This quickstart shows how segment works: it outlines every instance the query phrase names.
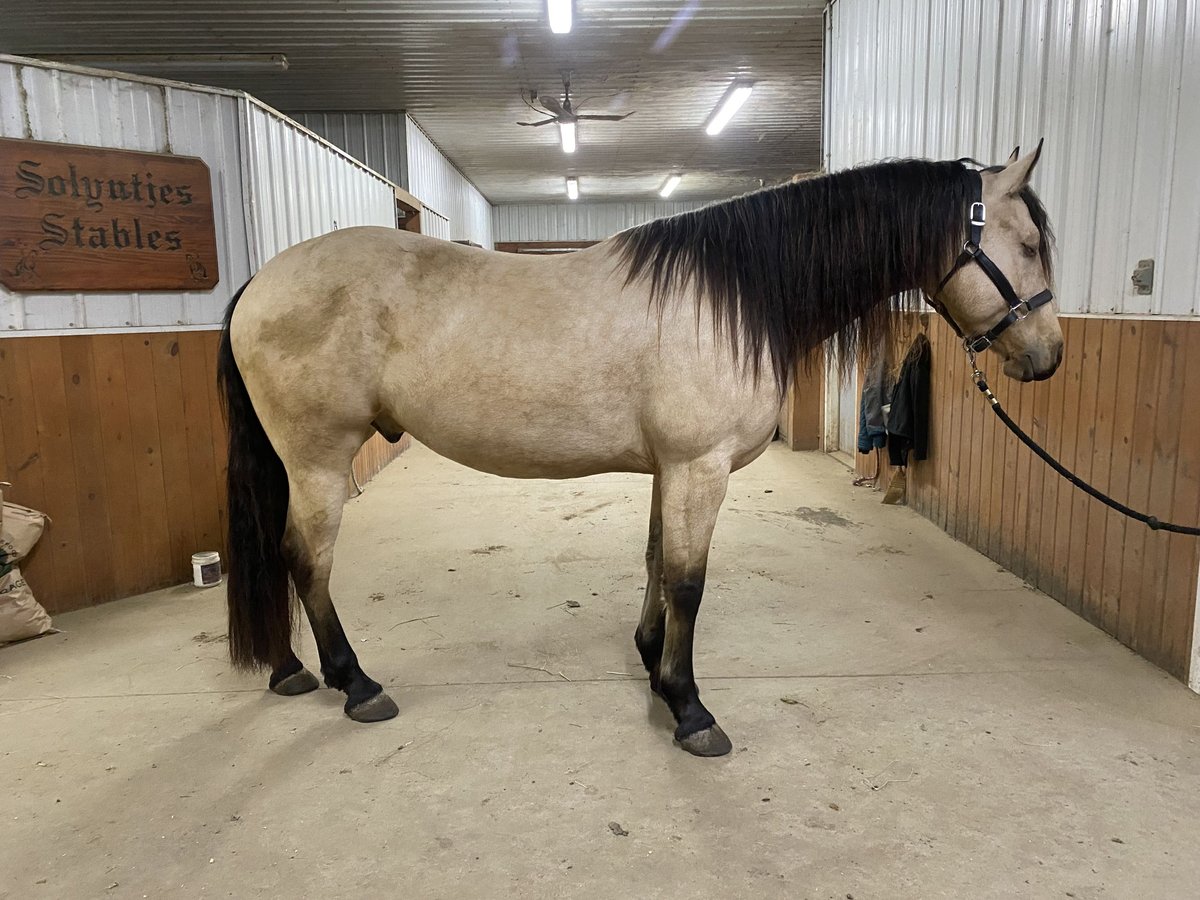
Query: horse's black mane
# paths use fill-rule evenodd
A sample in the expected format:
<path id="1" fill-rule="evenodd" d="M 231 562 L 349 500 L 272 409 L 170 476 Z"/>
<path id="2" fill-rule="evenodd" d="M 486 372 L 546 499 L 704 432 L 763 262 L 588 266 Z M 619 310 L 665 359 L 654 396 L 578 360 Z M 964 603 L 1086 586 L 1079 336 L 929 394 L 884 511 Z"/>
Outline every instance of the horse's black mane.
<path id="1" fill-rule="evenodd" d="M 888 334 L 896 318 L 891 312 L 911 305 L 921 285 L 937 284 L 957 253 L 966 234 L 968 208 L 974 197 L 974 179 L 964 163 L 903 160 L 872 165 L 789 183 L 632 228 L 616 236 L 615 249 L 628 268 L 627 284 L 641 276 L 650 278 L 652 297 L 660 312 L 671 298 L 692 289 L 698 304 L 708 299 L 718 328 L 728 334 L 736 351 L 757 370 L 763 347 L 768 349 L 779 385 L 785 386 L 798 361 L 828 338 L 834 338 L 843 363 L 850 364 L 859 345 L 873 345 Z M 1044 209 L 1031 188 L 1021 192 L 1042 238 L 1042 260 L 1049 276 L 1051 234 Z"/>

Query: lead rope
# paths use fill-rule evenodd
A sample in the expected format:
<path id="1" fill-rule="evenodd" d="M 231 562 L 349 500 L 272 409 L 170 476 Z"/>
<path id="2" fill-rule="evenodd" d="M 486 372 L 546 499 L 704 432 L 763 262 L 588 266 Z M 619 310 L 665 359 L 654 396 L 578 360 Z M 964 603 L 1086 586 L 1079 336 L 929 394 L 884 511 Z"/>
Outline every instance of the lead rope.
<path id="1" fill-rule="evenodd" d="M 1126 516 L 1146 524 L 1150 529 L 1200 537 L 1200 528 L 1159 521 L 1157 517 L 1139 512 L 1108 496 L 1080 478 L 1061 464 L 1019 427 L 1006 412 L 990 389 L 984 375 L 977 366 L 976 355 L 970 348 L 965 348 L 971 365 L 973 381 L 990 404 L 993 411 L 1011 432 L 1060 475 L 1077 487 L 1109 507 Z"/>

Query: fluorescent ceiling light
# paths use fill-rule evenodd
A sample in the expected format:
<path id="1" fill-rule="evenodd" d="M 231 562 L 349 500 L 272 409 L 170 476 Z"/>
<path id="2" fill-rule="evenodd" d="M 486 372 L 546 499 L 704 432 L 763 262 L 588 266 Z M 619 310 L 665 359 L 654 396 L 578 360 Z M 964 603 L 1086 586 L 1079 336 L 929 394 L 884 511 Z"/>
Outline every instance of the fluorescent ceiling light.
<path id="1" fill-rule="evenodd" d="M 576 124 L 573 122 L 560 122 L 559 124 L 561 141 L 563 152 L 568 153 L 574 153 L 576 149 Z"/>
<path id="2" fill-rule="evenodd" d="M 572 176 L 566 178 L 566 187 L 568 198 L 571 200 L 576 200 L 579 196 L 579 186 L 578 179 Z"/>
<path id="3" fill-rule="evenodd" d="M 547 9 L 550 28 L 553 33 L 560 34 L 568 33 L 572 30 L 573 18 L 573 0 L 547 0 Z"/>
<path id="4" fill-rule="evenodd" d="M 662 198 L 668 198 L 679 184 L 682 178 L 681 174 L 671 174 L 666 180 L 660 189 L 659 193 Z"/>
<path id="5" fill-rule="evenodd" d="M 753 83 L 735 79 L 710 117 L 705 129 L 707 134 L 711 136 L 719 134 L 752 93 Z"/>
<path id="6" fill-rule="evenodd" d="M 287 56 L 280 53 L 237 53 L 217 54 L 195 53 L 173 53 L 169 54 L 43 54 L 42 58 L 62 63 L 138 73 L 168 72 L 288 70 Z"/>

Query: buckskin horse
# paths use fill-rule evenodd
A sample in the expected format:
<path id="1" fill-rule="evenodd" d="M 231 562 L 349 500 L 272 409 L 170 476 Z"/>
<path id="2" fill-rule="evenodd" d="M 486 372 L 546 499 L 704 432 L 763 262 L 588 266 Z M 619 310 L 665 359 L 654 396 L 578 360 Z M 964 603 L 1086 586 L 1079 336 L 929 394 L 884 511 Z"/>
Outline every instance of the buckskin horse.
<path id="1" fill-rule="evenodd" d="M 229 647 L 238 668 L 270 668 L 270 689 L 286 696 L 319 686 L 292 650 L 297 594 L 315 634 L 324 682 L 346 694 L 345 713 L 359 723 L 390 719 L 398 706 L 359 666 L 329 594 L 330 575 L 352 457 L 374 430 L 395 441 L 405 432 L 444 456 L 477 470 L 515 478 L 571 478 L 609 471 L 653 474 L 644 605 L 634 637 L 653 690 L 671 708 L 681 748 L 704 757 L 728 753 L 731 742 L 701 701 L 693 673 L 693 643 L 711 538 L 730 474 L 760 456 L 773 437 L 783 394 L 799 361 L 830 339 L 848 360 L 857 346 L 884 337 L 898 309 L 922 292 L 976 353 L 989 347 L 1004 357 L 1004 373 L 1021 381 L 1050 377 L 1062 358 L 1062 335 L 1050 302 L 1052 238 L 1044 209 L 1028 184 L 1039 150 L 1003 165 L 979 170 L 965 161 L 896 160 L 786 184 L 629 229 L 585 250 L 549 259 L 502 254 L 381 227 L 343 229 L 299 244 L 276 256 L 233 298 L 226 315 L 218 366 L 229 427 Z"/>

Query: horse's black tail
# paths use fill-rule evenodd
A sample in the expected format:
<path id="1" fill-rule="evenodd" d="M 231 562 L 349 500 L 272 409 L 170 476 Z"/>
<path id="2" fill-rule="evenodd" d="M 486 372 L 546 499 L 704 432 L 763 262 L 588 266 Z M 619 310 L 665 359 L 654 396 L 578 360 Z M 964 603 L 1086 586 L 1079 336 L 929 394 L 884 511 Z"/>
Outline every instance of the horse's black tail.
<path id="1" fill-rule="evenodd" d="M 265 432 L 254 408 L 231 348 L 230 327 L 233 312 L 246 286 L 241 287 L 233 297 L 226 311 L 218 356 L 218 386 L 228 427 L 228 472 L 227 476 L 228 556 L 227 598 L 229 619 L 228 640 L 232 663 L 240 669 L 277 668 L 289 659 L 295 614 L 294 598 L 282 546 L 290 493 L 285 468 Z"/>

